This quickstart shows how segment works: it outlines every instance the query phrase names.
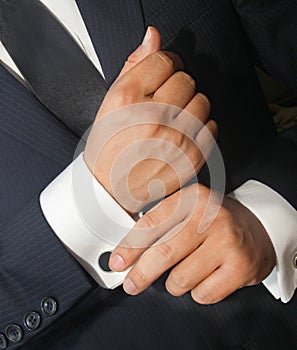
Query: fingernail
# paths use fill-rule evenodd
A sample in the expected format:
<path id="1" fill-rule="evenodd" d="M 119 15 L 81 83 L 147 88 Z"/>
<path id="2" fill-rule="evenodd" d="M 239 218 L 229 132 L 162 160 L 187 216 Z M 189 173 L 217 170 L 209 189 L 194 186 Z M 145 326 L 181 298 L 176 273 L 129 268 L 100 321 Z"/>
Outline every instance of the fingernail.
<path id="1" fill-rule="evenodd" d="M 148 43 L 151 37 L 151 27 L 148 27 L 144 38 L 142 44 L 143 45 L 149 44 Z"/>
<path id="2" fill-rule="evenodd" d="M 122 257 L 120 255 L 116 254 L 117 255 L 111 256 L 109 263 L 109 265 L 111 269 L 116 271 L 120 271 L 124 269 L 124 261 Z"/>
<path id="3" fill-rule="evenodd" d="M 196 297 L 197 300 L 203 302 L 206 298 L 206 296 L 202 291 L 198 290 L 200 291 L 196 291 L 192 294 Z"/>
<path id="4" fill-rule="evenodd" d="M 127 278 L 129 279 L 124 280 L 123 284 L 123 288 L 127 294 L 131 294 L 132 295 L 136 293 L 137 292 L 137 288 L 131 279 Z"/>

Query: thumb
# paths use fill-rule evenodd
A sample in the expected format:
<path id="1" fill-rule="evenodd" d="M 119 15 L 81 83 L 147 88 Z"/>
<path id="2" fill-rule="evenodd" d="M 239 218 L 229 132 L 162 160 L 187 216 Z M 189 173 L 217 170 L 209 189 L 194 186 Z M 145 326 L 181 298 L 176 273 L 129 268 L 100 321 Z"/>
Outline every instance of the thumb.
<path id="1" fill-rule="evenodd" d="M 141 44 L 128 58 L 126 62 L 117 79 L 118 79 L 122 76 L 138 63 L 144 59 L 147 56 L 160 50 L 161 48 L 161 37 L 159 32 L 155 27 L 149 26 L 147 29 L 145 36 L 142 43 Z"/>

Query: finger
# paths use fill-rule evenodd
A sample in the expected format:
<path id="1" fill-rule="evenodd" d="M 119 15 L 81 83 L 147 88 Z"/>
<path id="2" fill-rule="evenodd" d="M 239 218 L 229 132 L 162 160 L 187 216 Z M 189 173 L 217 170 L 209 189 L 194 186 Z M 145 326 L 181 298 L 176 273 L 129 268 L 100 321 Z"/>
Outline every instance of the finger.
<path id="1" fill-rule="evenodd" d="M 209 276 L 195 287 L 191 292 L 192 298 L 197 302 L 201 304 L 211 304 L 216 303 L 224 299 L 234 292 L 238 289 L 244 287 L 241 280 L 239 275 L 238 277 L 235 272 L 223 265 L 216 270 Z"/>
<path id="2" fill-rule="evenodd" d="M 212 149 L 213 142 L 212 138 L 216 139 L 217 133 L 217 128 L 216 123 L 212 121 L 207 125 L 206 130 L 199 134 L 204 127 L 208 119 L 210 111 L 210 103 L 208 99 L 204 94 L 198 93 L 191 100 L 179 114 L 171 122 L 170 126 L 178 130 L 192 141 L 195 142 L 198 151 L 198 146 L 205 147 L 211 142 L 208 148 Z M 196 162 L 192 163 L 197 165 L 195 167 L 195 171 L 200 170 L 201 166 L 204 162 L 204 161 L 200 156 L 195 156 Z M 204 152 L 204 147 L 198 152 L 200 153 Z M 201 165 L 200 160 L 203 160 Z"/>
<path id="3" fill-rule="evenodd" d="M 110 257 L 109 264 L 110 268 L 115 271 L 123 271 L 134 263 L 143 253 L 151 245 L 158 239 L 178 225 L 179 223 L 183 221 L 187 213 L 187 208 L 184 206 L 178 205 L 184 195 L 182 192 L 178 192 L 163 200 L 160 204 L 151 209 L 151 210 L 138 220 L 135 226 L 113 251 Z"/>
<path id="4" fill-rule="evenodd" d="M 184 109 L 186 112 L 191 114 L 197 117 L 203 124 L 208 120 L 210 112 L 211 105 L 208 99 L 205 95 L 201 93 L 197 93 L 191 100 Z M 182 112 L 176 117 L 182 119 L 183 117 L 183 112 Z"/>
<path id="5" fill-rule="evenodd" d="M 138 294 L 144 290 L 149 286 L 166 271 L 195 250 L 199 243 L 199 239 L 198 235 L 192 236 L 191 232 L 185 229 L 183 231 L 167 240 L 167 238 L 160 243 L 159 241 L 147 250 L 141 257 L 129 273 L 124 281 L 123 286 L 124 290 L 129 294 L 135 295 Z"/>
<path id="6" fill-rule="evenodd" d="M 118 88 L 120 93 L 122 88 L 126 91 L 135 89 L 135 85 L 138 87 L 136 92 L 140 96 L 146 96 L 150 98 L 160 86 L 178 70 L 183 69 L 183 63 L 179 56 L 171 52 L 160 51 L 153 53 L 146 57 L 140 62 L 135 65 L 129 70 L 128 74 L 125 74 L 113 84 L 113 89 Z"/>
<path id="7" fill-rule="evenodd" d="M 179 193 L 185 193 L 188 202 L 181 200 L 179 204 L 181 208 L 188 207 L 186 210 L 187 216 L 183 221 L 175 225 L 168 233 L 163 236 L 143 254 L 127 276 L 123 284 L 124 290 L 129 294 L 135 295 L 141 292 L 145 289 L 168 269 L 195 250 L 205 237 L 205 236 L 196 234 L 195 229 L 193 232 L 194 223 L 189 221 L 193 218 L 192 208 L 196 215 L 197 197 L 198 199 L 197 192 L 193 196 L 195 203 L 192 203 L 191 193 L 186 190 Z M 194 192 L 192 188 L 190 192 Z M 197 213 L 199 216 L 199 209 Z"/>
<path id="8" fill-rule="evenodd" d="M 172 75 L 155 93 L 153 99 L 154 102 L 159 102 L 168 104 L 183 108 L 190 102 L 193 97 L 195 93 L 196 85 L 195 87 L 195 82 L 192 77 L 184 72 L 179 71 Z"/>
<path id="9" fill-rule="evenodd" d="M 201 129 L 196 137 L 196 142 L 199 149 L 203 157 L 204 161 L 200 163 L 198 168 L 197 171 L 198 172 L 209 156 L 215 144 L 218 133 L 218 128 L 216 122 L 213 120 L 209 120 Z"/>
<path id="10" fill-rule="evenodd" d="M 193 289 L 202 281 L 211 274 L 223 263 L 223 259 L 213 246 L 213 242 L 207 239 L 205 239 L 201 245 L 186 258 L 175 267 L 171 272 L 168 277 L 166 281 L 166 288 L 169 293 L 175 296 L 179 296 Z M 200 237 L 203 239 L 204 235 Z"/>
<path id="11" fill-rule="evenodd" d="M 193 116 L 188 114 L 184 114 L 182 122 L 182 118 L 174 120 L 172 124 L 172 127 L 187 136 L 191 141 L 195 143 L 194 152 L 187 154 L 190 160 L 192 165 L 191 167 L 187 167 L 185 162 L 183 168 L 183 172 L 179 171 L 179 175 L 183 174 L 182 181 L 186 181 L 182 183 L 189 181 L 195 174 L 198 174 L 202 167 L 204 165 L 215 145 L 217 136 L 217 125 L 215 121 L 209 120 L 206 124 L 202 124 L 197 118 L 193 118 Z M 184 128 L 186 124 L 187 128 Z"/>
<path id="12" fill-rule="evenodd" d="M 118 79 L 122 76 L 138 63 L 146 57 L 151 54 L 155 52 L 160 51 L 161 47 L 161 37 L 159 31 L 155 28 L 151 26 L 149 26 L 146 33 L 142 43 L 128 58 L 124 66 L 119 75 Z"/>
<path id="13" fill-rule="evenodd" d="M 209 137 L 207 137 L 209 133 L 213 134 L 214 139 L 217 133 L 216 126 L 213 121 L 209 126 L 211 126 L 199 136 L 199 133 L 204 126 L 208 119 L 210 111 L 210 103 L 206 96 L 198 92 L 177 116 L 172 122 L 172 127 L 181 132 L 185 135 L 191 140 L 198 144 L 197 140 L 198 136 L 201 138 L 201 143 L 208 141 Z M 198 157 L 195 158 L 198 159 Z"/>

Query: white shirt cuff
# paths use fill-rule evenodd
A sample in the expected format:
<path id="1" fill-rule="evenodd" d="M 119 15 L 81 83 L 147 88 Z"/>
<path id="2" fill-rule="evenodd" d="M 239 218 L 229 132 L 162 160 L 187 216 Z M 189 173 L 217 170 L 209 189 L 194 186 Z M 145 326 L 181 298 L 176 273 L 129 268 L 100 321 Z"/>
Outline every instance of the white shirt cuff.
<path id="1" fill-rule="evenodd" d="M 296 264 L 297 250 L 297 212 L 283 197 L 267 186 L 259 182 L 253 180 L 249 180 L 237 189 L 229 194 L 230 197 L 236 199 L 249 209 L 260 221 L 269 235 L 275 250 L 277 262 L 275 268 L 263 282 L 265 286 L 272 294 L 275 298 L 280 299 L 284 302 L 288 302 L 292 297 L 297 286 L 297 268 Z"/>
<path id="2" fill-rule="evenodd" d="M 134 226 L 135 222 L 126 212 L 105 190 L 91 173 L 86 164 L 82 153 L 41 193 L 40 202 L 43 213 L 47 221 L 55 233 L 71 253 L 93 278 L 98 283 L 103 287 L 112 289 L 121 284 L 128 271 L 120 272 L 109 272 L 102 269 L 99 264 L 99 259 L 103 253 L 111 252 L 120 241 L 130 230 Z"/>

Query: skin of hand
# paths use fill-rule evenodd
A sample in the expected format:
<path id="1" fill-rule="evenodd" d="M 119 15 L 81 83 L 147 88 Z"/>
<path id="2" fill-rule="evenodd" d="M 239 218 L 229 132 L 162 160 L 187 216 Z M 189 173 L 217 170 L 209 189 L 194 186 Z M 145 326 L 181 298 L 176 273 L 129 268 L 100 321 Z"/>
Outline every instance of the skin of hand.
<path id="1" fill-rule="evenodd" d="M 181 60 L 175 53 L 160 51 L 161 43 L 160 35 L 156 28 L 149 27 L 142 44 L 130 55 L 119 76 L 109 90 L 99 110 L 96 121 L 100 121 L 104 118 L 109 118 L 113 111 L 117 111 L 123 107 L 143 103 L 155 103 L 173 105 L 189 113 L 199 120 L 202 126 L 201 130 L 197 130 L 197 141 L 210 150 L 217 133 L 217 125 L 213 120 L 209 120 L 210 104 L 207 98 L 202 93 L 196 93 L 196 86 L 193 78 L 183 71 L 183 64 Z M 160 160 L 148 157 L 134 166 L 127 176 L 128 187 L 132 197 L 136 199 L 136 203 L 129 204 L 122 199 L 119 193 L 125 181 L 125 169 L 120 169 L 118 179 L 110 179 L 114 163 L 121 151 L 139 140 L 162 140 L 179 148 L 187 156 L 191 163 L 195 173 L 199 172 L 205 161 L 205 157 L 191 140 L 181 132 L 173 129 L 166 125 L 157 124 L 153 120 L 151 124 L 135 125 L 119 132 L 106 143 L 100 152 L 98 152 L 98 141 L 100 137 L 100 131 L 95 122 L 88 138 L 84 154 L 84 158 L 89 168 L 97 179 L 109 193 L 127 212 L 132 213 L 138 212 L 149 203 L 155 200 L 172 193 L 177 190 L 195 174 L 189 172 L 180 177 L 171 169 L 171 164 L 176 163 L 182 168 L 182 163 L 177 159 L 176 152 L 168 152 L 164 159 Z M 154 179 L 163 184 L 164 191 L 160 197 L 157 189 L 154 193 L 147 189 Z M 142 151 L 147 152 L 148 147 Z M 160 119 L 164 118 L 161 114 Z"/>
<path id="2" fill-rule="evenodd" d="M 247 208 L 237 201 L 226 196 L 221 204 L 214 201 L 210 204 L 213 208 L 216 215 L 212 217 L 206 230 L 199 230 L 211 191 L 202 185 L 196 184 L 184 188 L 168 197 L 142 217 L 136 224 L 134 229 L 130 232 L 112 253 L 109 264 L 114 271 L 121 271 L 135 264 L 124 280 L 123 287 L 128 294 L 137 295 L 147 288 L 160 276 L 167 270 L 173 267 L 166 281 L 166 288 L 171 295 L 178 296 L 190 291 L 193 299 L 197 302 L 203 304 L 210 304 L 218 302 L 242 287 L 258 284 L 269 275 L 276 263 L 275 252 L 269 237 L 259 220 Z M 182 194 L 187 200 L 188 206 L 182 205 L 183 211 L 180 215 L 175 210 Z M 136 243 L 142 229 L 146 230 L 145 235 L 147 242 L 142 242 L 143 248 Z M 183 221 L 181 229 L 170 235 L 170 231 L 180 226 Z M 145 245 L 150 247 L 146 250 Z"/>

